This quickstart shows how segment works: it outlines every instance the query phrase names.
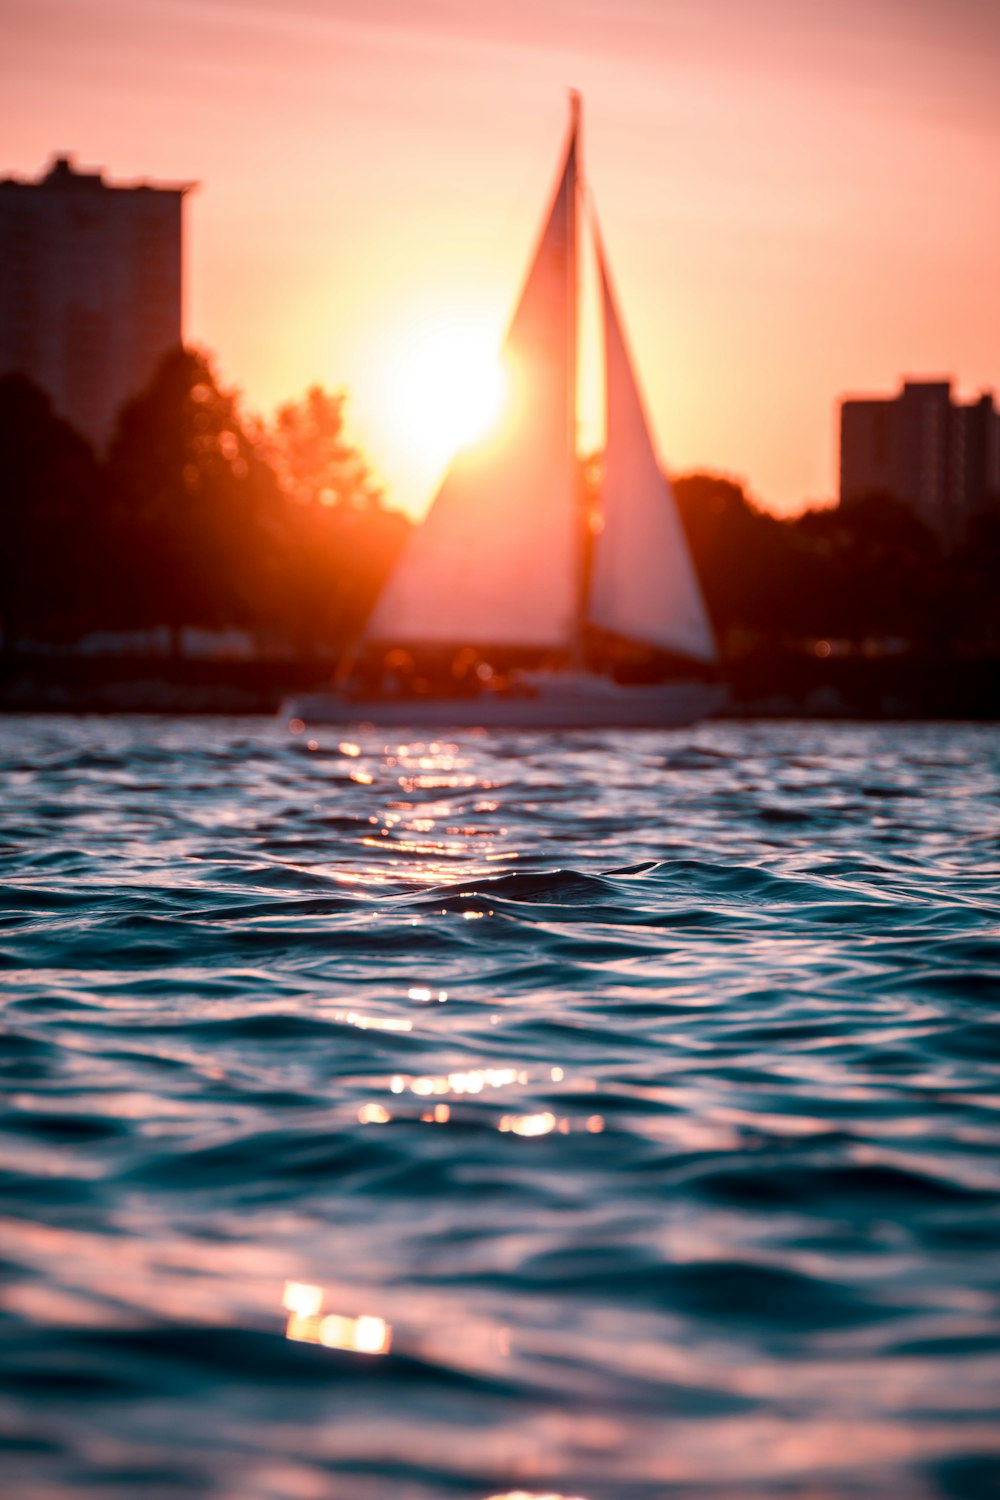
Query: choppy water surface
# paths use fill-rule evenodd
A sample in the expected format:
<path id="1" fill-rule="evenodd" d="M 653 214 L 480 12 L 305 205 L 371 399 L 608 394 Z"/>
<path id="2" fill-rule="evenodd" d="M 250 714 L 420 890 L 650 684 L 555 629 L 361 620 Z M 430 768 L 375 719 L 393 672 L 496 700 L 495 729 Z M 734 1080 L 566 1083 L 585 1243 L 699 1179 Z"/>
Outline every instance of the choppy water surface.
<path id="1" fill-rule="evenodd" d="M 1000 1492 L 998 1253 L 1000 1246 L 1000 962 L 996 846 L 1000 761 L 995 730 L 968 726 L 716 725 L 656 734 L 501 735 L 430 744 L 330 731 L 311 741 L 267 721 L 5 719 L 0 725 L 6 914 L 0 936 L 3 966 L 0 1400 L 7 1493 L 28 1499 L 469 1500 L 519 1493 L 619 1500 L 661 1497 L 985 1496 Z"/>

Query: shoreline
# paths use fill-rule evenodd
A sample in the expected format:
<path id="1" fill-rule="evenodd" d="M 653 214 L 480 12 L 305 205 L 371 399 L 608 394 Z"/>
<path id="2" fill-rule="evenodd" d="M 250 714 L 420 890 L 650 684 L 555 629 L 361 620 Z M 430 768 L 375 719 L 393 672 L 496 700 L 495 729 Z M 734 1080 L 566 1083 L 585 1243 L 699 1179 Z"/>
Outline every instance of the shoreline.
<path id="1" fill-rule="evenodd" d="M 773 653 L 727 663 L 724 679 L 730 690 L 730 703 L 715 719 L 783 718 L 875 722 L 909 722 L 922 720 L 1000 722 L 1000 658 L 907 656 L 875 658 L 849 657 L 819 660 L 795 653 Z M 0 670 L 0 713 L 150 714 L 276 716 L 287 696 L 320 688 L 330 681 L 335 664 L 332 660 L 274 659 L 232 661 L 185 658 L 83 658 L 41 654 L 14 659 Z"/>

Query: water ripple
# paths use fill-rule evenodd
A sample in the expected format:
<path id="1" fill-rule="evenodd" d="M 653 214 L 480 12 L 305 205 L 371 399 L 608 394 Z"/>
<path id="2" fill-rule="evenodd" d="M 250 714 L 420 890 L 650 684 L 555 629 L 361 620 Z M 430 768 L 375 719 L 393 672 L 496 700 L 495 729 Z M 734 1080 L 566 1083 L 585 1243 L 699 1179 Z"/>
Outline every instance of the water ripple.
<path id="1" fill-rule="evenodd" d="M 469 735 L 457 743 L 333 732 L 309 741 L 267 721 L 8 717 L 0 723 L 0 961 L 6 986 L 0 1052 L 1 1433 L 9 1492 L 33 1500 L 100 1494 L 111 1500 L 389 1500 L 623 1500 L 982 1496 L 1000 1491 L 996 1398 L 1000 1374 L 1000 1082 L 997 737 L 984 726 L 719 725 L 655 734 Z"/>

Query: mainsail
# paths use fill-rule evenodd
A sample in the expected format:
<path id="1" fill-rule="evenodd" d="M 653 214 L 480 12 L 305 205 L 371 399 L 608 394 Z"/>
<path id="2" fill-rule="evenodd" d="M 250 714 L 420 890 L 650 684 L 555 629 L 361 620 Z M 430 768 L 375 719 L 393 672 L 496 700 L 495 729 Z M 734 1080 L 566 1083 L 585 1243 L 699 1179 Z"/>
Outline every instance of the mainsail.
<path id="1" fill-rule="evenodd" d="M 714 640 L 671 487 L 658 462 L 616 304 L 601 241 L 594 226 L 604 315 L 606 379 L 606 441 L 601 501 L 602 528 L 596 540 L 587 612 L 588 621 L 620 637 L 709 663 L 717 658 Z"/>
<path id="2" fill-rule="evenodd" d="M 576 116 L 550 211 L 504 344 L 503 357 L 510 397 L 497 431 L 457 455 L 424 522 L 416 528 L 364 631 L 367 641 L 411 645 L 515 646 L 547 649 L 570 647 L 578 630 L 580 554 L 575 448 L 576 209 L 577 201 Z"/>

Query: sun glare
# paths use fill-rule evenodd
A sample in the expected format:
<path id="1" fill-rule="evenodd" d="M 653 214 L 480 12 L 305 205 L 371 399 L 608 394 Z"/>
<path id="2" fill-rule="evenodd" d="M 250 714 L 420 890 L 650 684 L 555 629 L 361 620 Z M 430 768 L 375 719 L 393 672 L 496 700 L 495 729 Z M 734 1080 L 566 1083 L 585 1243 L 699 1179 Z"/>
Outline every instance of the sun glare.
<path id="1" fill-rule="evenodd" d="M 399 436 L 427 458 L 439 463 L 445 463 L 457 450 L 487 434 L 500 415 L 505 383 L 498 352 L 485 332 L 464 322 L 421 329 L 396 359 L 388 392 Z"/>

